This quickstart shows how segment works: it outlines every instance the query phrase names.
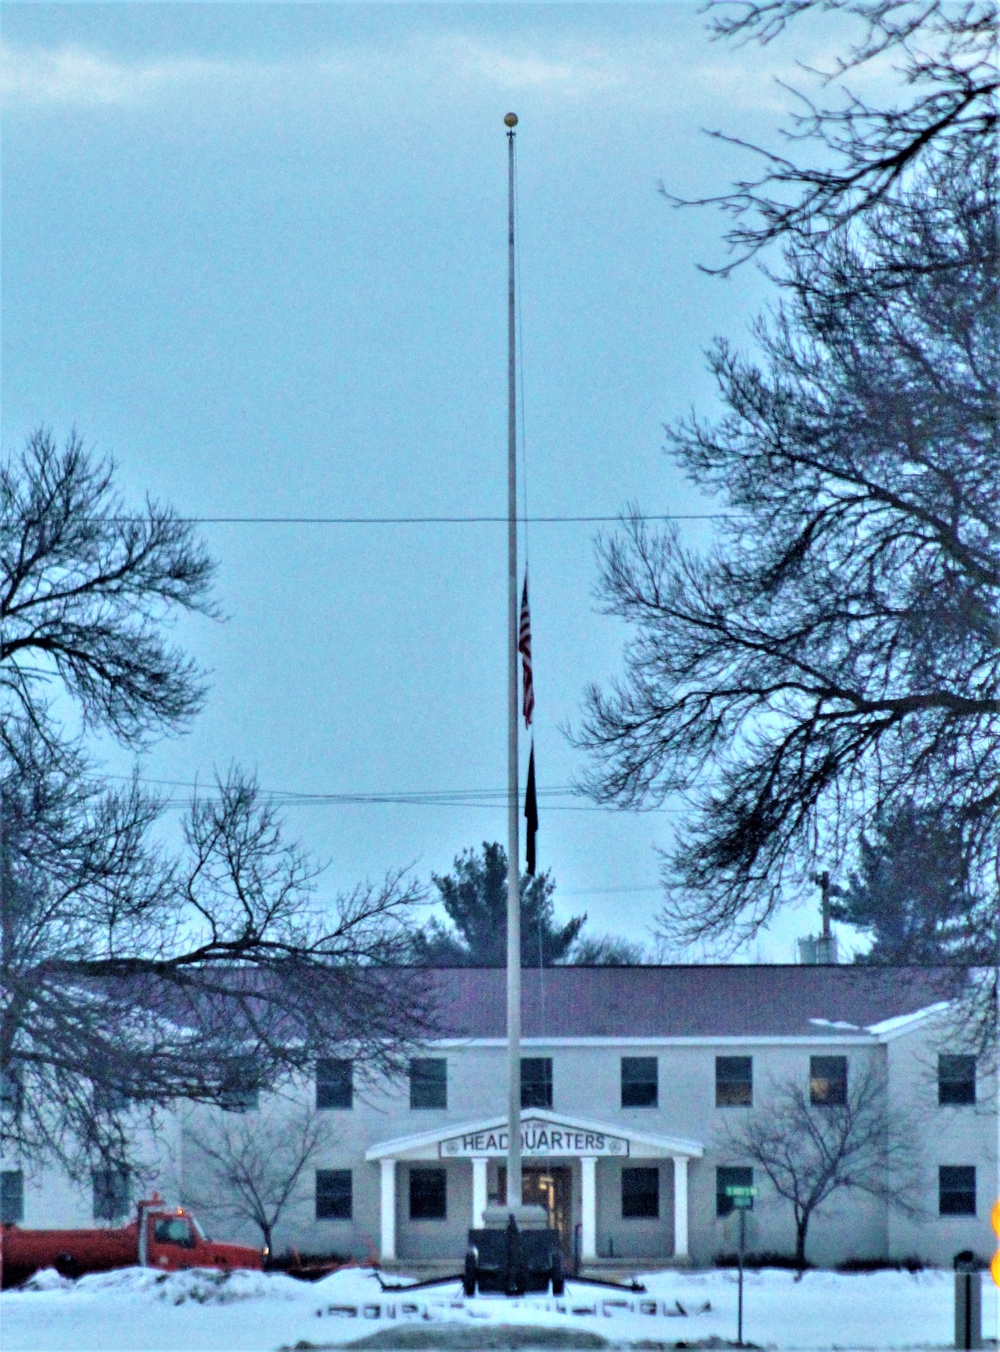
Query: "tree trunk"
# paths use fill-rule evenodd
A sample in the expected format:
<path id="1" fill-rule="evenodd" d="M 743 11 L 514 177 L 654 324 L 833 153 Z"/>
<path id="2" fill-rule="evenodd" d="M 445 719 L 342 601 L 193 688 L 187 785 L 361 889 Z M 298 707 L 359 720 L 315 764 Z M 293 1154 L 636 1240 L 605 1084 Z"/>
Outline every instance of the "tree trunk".
<path id="1" fill-rule="evenodd" d="M 810 1215 L 806 1211 L 801 1217 L 796 1219 L 796 1237 L 795 1262 L 797 1273 L 797 1279 L 801 1279 L 806 1268 L 805 1247 Z"/>
<path id="2" fill-rule="evenodd" d="M 272 1245 L 272 1229 L 271 1225 L 262 1222 L 258 1222 L 262 1231 L 264 1254 L 264 1265 L 266 1269 L 273 1258 Z"/>

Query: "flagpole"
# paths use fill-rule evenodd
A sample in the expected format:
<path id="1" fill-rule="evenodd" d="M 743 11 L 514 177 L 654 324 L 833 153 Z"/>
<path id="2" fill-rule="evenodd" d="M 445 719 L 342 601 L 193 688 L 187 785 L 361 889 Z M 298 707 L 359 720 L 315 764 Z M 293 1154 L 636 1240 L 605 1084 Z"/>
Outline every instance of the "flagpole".
<path id="1" fill-rule="evenodd" d="M 508 1090 L 507 1209 L 516 1213 L 522 1206 L 522 1177 L 520 1127 L 521 1095 L 520 1051 L 521 1031 L 521 960 L 519 883 L 518 662 L 517 519 L 515 354 L 514 151 L 516 115 L 508 112 L 504 119 L 508 141 L 508 594 L 508 862 L 507 945 Z"/>

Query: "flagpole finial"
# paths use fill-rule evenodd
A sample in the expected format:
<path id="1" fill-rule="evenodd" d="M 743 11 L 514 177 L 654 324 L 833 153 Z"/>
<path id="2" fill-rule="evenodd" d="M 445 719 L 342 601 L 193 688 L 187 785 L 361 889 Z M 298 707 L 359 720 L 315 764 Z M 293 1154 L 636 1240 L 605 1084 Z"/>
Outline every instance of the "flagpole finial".
<path id="1" fill-rule="evenodd" d="M 508 112 L 504 118 L 505 125 L 509 128 L 515 127 L 518 123 L 518 118 L 516 114 L 512 112 Z"/>

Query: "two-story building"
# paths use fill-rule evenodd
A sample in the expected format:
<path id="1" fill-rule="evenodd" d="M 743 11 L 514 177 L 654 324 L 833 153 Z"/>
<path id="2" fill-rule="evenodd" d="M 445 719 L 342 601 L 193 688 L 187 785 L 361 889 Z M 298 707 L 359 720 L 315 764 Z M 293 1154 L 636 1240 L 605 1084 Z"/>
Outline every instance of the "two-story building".
<path id="1" fill-rule="evenodd" d="M 791 1206 L 775 1192 L 759 1163 L 743 1157 L 731 1142 L 752 1114 L 767 1114 L 795 1090 L 816 1114 L 841 1112 L 860 1082 L 877 1084 L 885 1121 L 906 1156 L 911 1184 L 904 1209 L 874 1192 L 843 1187 L 818 1209 L 809 1230 L 808 1255 L 815 1264 L 913 1257 L 944 1266 L 961 1249 L 990 1252 L 989 1210 L 997 1195 L 996 1076 L 962 1045 L 953 1015 L 954 971 L 853 966 L 725 966 L 562 967 L 524 971 L 521 1083 L 525 1199 L 545 1205 L 571 1260 L 646 1268 L 675 1263 L 707 1264 L 735 1247 L 735 1218 L 727 1187 L 751 1185 L 758 1190 L 746 1222 L 748 1250 L 789 1254 L 795 1245 Z M 317 1062 L 315 1080 L 296 1089 L 330 1125 L 329 1141 L 282 1218 L 276 1242 L 309 1253 L 377 1254 L 386 1265 L 458 1264 L 488 1202 L 505 1198 L 507 1068 L 504 972 L 456 968 L 435 975 L 446 1034 L 419 1051 L 404 1082 L 371 1084 L 348 1056 Z M 224 1119 L 219 1108 L 179 1108 L 161 1158 L 160 1189 L 183 1200 L 206 1196 L 206 1163 L 196 1143 Z M 24 1194 L 22 1213 L 26 1224 L 72 1223 L 69 1186 L 39 1179 Z M 275 1105 L 246 1106 L 246 1123 Z M 106 1179 L 99 1205 L 108 1210 Z"/>

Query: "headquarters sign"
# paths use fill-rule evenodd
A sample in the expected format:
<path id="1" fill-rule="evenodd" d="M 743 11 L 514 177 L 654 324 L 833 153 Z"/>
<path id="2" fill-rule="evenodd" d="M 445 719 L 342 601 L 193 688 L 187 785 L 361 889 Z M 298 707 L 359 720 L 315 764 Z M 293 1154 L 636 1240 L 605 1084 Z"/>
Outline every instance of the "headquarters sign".
<path id="1" fill-rule="evenodd" d="M 598 1131 L 587 1131 L 573 1126 L 527 1118 L 521 1122 L 521 1153 L 525 1157 L 576 1156 L 628 1156 L 630 1143 L 625 1139 Z M 462 1134 L 440 1142 L 439 1151 L 441 1158 L 451 1158 L 476 1156 L 487 1157 L 505 1157 L 508 1149 L 508 1132 L 506 1126 L 493 1129 Z"/>

